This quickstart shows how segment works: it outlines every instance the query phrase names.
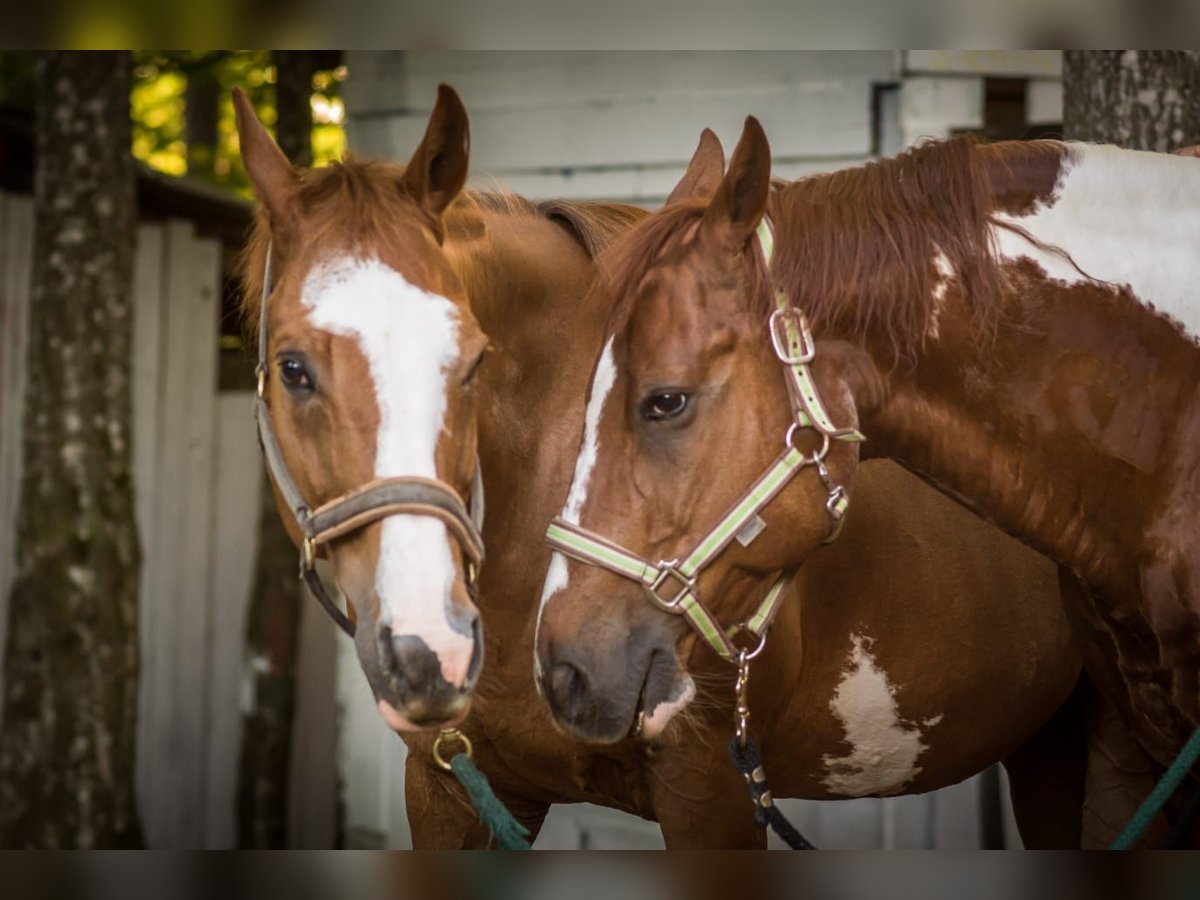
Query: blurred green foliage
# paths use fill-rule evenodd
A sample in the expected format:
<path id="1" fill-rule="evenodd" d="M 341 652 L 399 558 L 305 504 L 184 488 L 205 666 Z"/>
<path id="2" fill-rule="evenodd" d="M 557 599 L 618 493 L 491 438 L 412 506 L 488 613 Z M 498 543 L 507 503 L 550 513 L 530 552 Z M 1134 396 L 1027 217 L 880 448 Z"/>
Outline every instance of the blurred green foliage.
<path id="1" fill-rule="evenodd" d="M 211 177 L 216 183 L 248 197 L 252 192 L 239 155 L 231 93 L 233 86 L 240 86 L 248 93 L 262 120 L 269 128 L 275 126 L 274 86 L 275 74 L 269 51 L 140 51 L 135 54 L 135 76 L 131 102 L 135 155 L 160 171 L 182 176 L 188 169 L 188 149 L 185 141 L 186 91 L 188 75 L 206 69 L 219 85 L 217 146 L 213 150 Z M 346 75 L 344 66 L 334 70 L 317 71 L 313 80 L 313 155 L 316 166 L 341 158 L 345 148 L 341 87 Z"/>
<path id="2" fill-rule="evenodd" d="M 134 51 L 134 80 L 131 96 L 134 155 L 155 169 L 173 175 L 188 175 L 188 147 L 186 142 L 187 86 L 189 77 L 209 76 L 217 82 L 217 142 L 214 148 L 193 148 L 193 157 L 212 161 L 200 175 L 247 198 L 252 192 L 239 155 L 231 92 L 235 84 L 246 90 L 264 123 L 272 129 L 276 117 L 274 97 L 275 71 L 269 51 Z M 346 75 L 345 67 L 318 71 L 313 78 L 313 163 L 318 166 L 341 158 L 345 149 L 341 88 Z M 0 107 L 30 112 L 34 103 L 33 54 L 28 52 L 0 51 Z"/>

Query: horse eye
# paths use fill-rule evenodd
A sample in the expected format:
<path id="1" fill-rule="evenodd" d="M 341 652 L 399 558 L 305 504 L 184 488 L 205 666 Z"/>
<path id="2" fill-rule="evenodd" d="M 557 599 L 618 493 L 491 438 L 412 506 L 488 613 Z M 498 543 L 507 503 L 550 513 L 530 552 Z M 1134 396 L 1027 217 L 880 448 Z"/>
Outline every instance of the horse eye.
<path id="1" fill-rule="evenodd" d="M 294 358 L 287 358 L 281 361 L 279 369 L 282 382 L 287 389 L 295 393 L 310 393 L 313 389 L 313 383 L 310 375 L 302 362 Z"/>
<path id="2" fill-rule="evenodd" d="M 643 400 L 641 406 L 641 414 L 644 419 L 651 421 L 657 421 L 669 419 L 679 416 L 687 409 L 691 397 L 686 393 L 678 391 L 665 391 L 652 394 Z"/>

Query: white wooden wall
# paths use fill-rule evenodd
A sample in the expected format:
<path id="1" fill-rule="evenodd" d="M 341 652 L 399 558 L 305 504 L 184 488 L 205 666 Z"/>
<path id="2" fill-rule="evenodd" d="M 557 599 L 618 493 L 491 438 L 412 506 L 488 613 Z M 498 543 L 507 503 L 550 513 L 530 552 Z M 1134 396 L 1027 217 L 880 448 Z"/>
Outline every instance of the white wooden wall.
<path id="1" fill-rule="evenodd" d="M 451 83 L 464 98 L 472 120 L 472 182 L 481 187 L 498 184 L 527 196 L 623 200 L 652 206 L 660 203 L 680 176 L 703 127 L 713 127 L 731 154 L 747 114 L 759 116 L 771 141 L 775 175 L 786 178 L 853 165 L 870 157 L 878 144 L 883 153 L 894 153 L 921 137 L 945 137 L 952 129 L 980 127 L 983 118 L 984 76 L 1027 77 L 1030 124 L 1061 120 L 1061 54 L 1056 51 L 348 51 L 349 145 L 359 154 L 407 159 L 422 134 L 440 82 Z M 876 86 L 899 86 L 881 96 L 878 111 L 873 103 Z"/>

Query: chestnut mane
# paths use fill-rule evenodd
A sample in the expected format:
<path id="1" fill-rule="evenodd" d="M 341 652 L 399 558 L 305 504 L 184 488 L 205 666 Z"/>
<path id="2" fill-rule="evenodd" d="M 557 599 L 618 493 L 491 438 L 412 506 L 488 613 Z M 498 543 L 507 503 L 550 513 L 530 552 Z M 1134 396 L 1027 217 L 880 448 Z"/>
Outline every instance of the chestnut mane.
<path id="1" fill-rule="evenodd" d="M 400 187 L 404 166 L 380 161 L 349 158 L 342 162 L 300 172 L 297 198 L 301 213 L 319 223 L 316 241 L 355 246 L 385 241 L 396 231 L 397 223 L 412 219 L 416 207 Z M 622 204 L 555 200 L 535 202 L 508 192 L 463 191 L 447 211 L 447 217 L 469 218 L 480 211 L 544 218 L 565 228 L 593 259 L 632 223 L 648 214 L 642 209 Z M 260 204 L 247 244 L 238 260 L 238 276 L 241 286 L 240 311 L 247 335 L 256 340 L 265 262 L 271 235 L 266 214 Z"/>
<path id="2" fill-rule="evenodd" d="M 970 305 L 981 340 L 993 333 L 1003 313 L 1002 294 L 1007 278 L 998 260 L 993 235 L 998 196 L 1011 188 L 1015 169 L 1057 163 L 1065 149 L 1060 143 L 1038 142 L 985 146 L 970 136 L 923 143 L 895 157 L 786 184 L 776 191 L 769 213 L 777 223 L 775 274 L 793 302 L 805 311 L 818 333 L 842 334 L 858 341 L 870 339 L 889 345 L 899 359 L 917 353 L 930 333 L 937 311 L 935 299 L 945 277 L 935 266 L 935 256 L 942 253 L 963 298 Z"/>
<path id="3" fill-rule="evenodd" d="M 934 262 L 941 253 L 964 300 L 971 305 L 981 341 L 994 331 L 1002 315 L 1006 275 L 997 258 L 992 232 L 995 225 L 1022 232 L 1018 225 L 996 221 L 997 203 L 1017 200 L 1016 174 L 1030 167 L 1043 169 L 1061 160 L 1065 145 L 1048 142 L 1014 143 L 986 147 L 970 136 L 921 144 L 893 158 L 793 182 L 775 181 L 767 213 L 775 228 L 774 276 L 793 304 L 805 311 L 817 332 L 884 343 L 898 359 L 916 354 L 930 333 L 937 310 L 935 299 L 946 278 Z M 706 208 L 702 202 L 688 202 L 670 205 L 627 233 L 603 258 L 607 287 L 616 297 L 609 329 L 623 330 L 637 302 L 643 277 L 660 259 L 685 246 Z M 751 279 L 746 300 L 748 314 L 766 316 L 774 301 L 756 240 L 746 245 L 745 260 Z"/>

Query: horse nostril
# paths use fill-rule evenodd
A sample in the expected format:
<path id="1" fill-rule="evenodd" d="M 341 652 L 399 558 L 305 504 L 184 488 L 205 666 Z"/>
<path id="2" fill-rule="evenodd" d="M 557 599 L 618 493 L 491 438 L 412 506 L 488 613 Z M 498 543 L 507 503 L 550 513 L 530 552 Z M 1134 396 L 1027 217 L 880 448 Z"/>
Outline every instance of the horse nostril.
<path id="1" fill-rule="evenodd" d="M 587 679 L 581 669 L 569 662 L 558 662 L 553 665 L 550 674 L 550 693 L 556 705 L 563 712 L 578 712 L 586 697 L 588 685 Z"/>

